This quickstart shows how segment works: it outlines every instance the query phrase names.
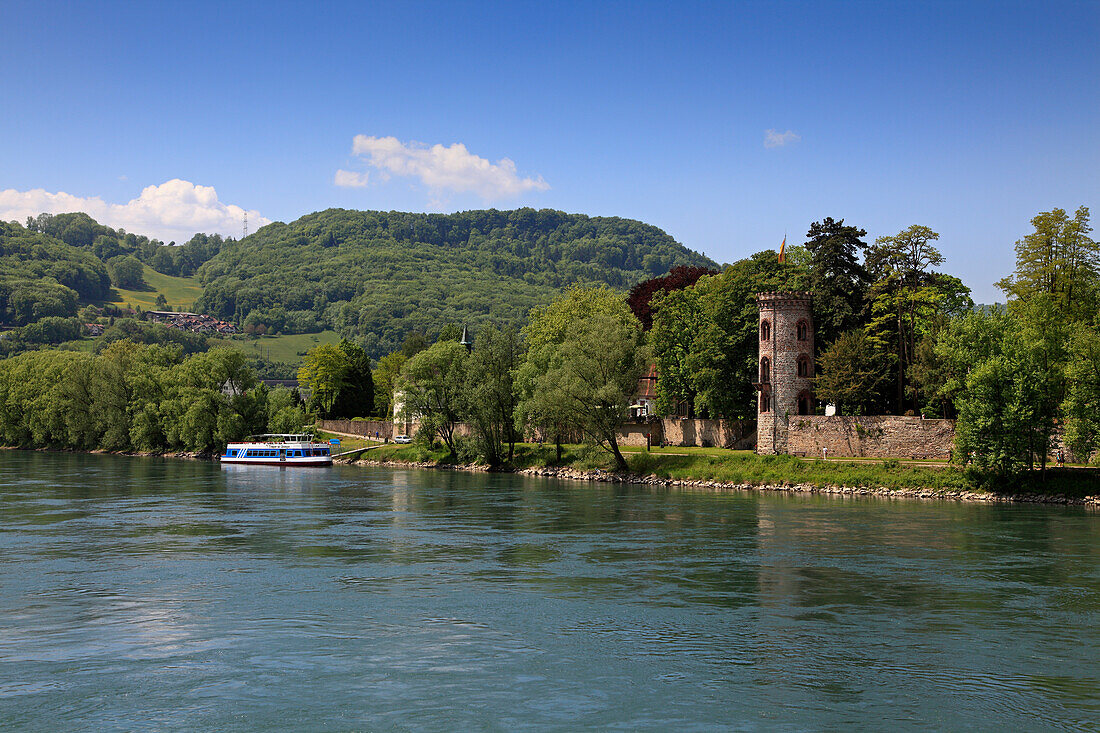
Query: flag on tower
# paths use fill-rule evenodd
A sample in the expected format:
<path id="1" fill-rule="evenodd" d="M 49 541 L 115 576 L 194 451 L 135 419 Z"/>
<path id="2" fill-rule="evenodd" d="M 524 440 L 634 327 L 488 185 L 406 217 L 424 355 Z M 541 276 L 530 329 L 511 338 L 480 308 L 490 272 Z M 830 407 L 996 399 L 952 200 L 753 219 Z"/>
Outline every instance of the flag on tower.
<path id="1" fill-rule="evenodd" d="M 785 260 L 785 251 L 786 235 L 785 235 L 781 244 L 780 250 L 779 251 L 778 262 L 782 264 Z"/>

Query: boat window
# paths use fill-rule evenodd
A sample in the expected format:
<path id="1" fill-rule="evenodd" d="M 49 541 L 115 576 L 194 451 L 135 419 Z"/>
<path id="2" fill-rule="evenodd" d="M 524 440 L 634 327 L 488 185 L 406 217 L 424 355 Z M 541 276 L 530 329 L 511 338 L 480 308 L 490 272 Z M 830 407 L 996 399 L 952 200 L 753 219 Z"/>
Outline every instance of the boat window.
<path id="1" fill-rule="evenodd" d="M 297 457 L 301 457 L 302 455 L 302 451 L 300 450 L 295 450 L 294 452 L 294 456 Z"/>
<path id="2" fill-rule="evenodd" d="M 329 455 L 329 449 L 325 448 L 321 448 L 321 455 L 325 456 Z"/>

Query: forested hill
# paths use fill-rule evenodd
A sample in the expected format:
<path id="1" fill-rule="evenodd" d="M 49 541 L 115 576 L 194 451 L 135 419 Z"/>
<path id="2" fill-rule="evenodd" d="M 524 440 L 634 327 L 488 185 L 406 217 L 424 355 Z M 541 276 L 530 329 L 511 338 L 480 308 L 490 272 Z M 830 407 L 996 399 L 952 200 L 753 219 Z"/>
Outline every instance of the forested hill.
<path id="1" fill-rule="evenodd" d="M 561 287 L 574 283 L 606 283 L 622 290 L 679 265 L 716 266 L 709 258 L 687 249 L 658 228 L 637 221 L 610 217 L 592 217 L 549 210 L 471 211 L 445 215 L 332 209 L 308 215 L 290 224 L 273 223 L 239 242 L 229 242 L 198 271 L 205 291 L 197 306 L 209 314 L 240 321 L 247 330 L 301 332 L 332 328 L 363 340 L 368 352 L 376 357 L 395 349 L 410 332 L 433 334 L 448 323 L 466 323 L 475 328 L 486 322 L 522 321 L 531 307 L 550 302 Z"/>
<path id="2" fill-rule="evenodd" d="M 0 324 L 20 326 L 51 316 L 70 317 L 75 315 L 79 299 L 91 300 L 103 298 L 109 292 L 110 282 L 106 266 L 93 255 L 48 235 L 30 231 L 17 224 L 0 221 Z"/>

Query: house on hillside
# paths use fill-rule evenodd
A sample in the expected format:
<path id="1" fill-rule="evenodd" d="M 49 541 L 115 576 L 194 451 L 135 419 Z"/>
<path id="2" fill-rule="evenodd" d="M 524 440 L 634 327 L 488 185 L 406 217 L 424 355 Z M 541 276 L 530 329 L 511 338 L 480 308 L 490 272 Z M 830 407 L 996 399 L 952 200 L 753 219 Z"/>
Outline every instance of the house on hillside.
<path id="1" fill-rule="evenodd" d="M 644 421 L 650 418 L 659 417 L 656 410 L 656 388 L 658 376 L 656 365 L 650 365 L 646 372 L 638 381 L 638 385 L 629 408 L 630 418 L 636 421 Z"/>

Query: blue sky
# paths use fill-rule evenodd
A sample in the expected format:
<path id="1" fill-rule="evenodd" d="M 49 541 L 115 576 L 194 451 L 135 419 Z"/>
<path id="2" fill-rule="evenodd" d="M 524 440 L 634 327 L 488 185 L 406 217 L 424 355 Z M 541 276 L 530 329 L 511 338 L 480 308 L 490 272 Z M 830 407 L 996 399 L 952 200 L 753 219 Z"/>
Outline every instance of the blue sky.
<path id="1" fill-rule="evenodd" d="M 82 207 L 111 224 L 166 237 L 201 228 L 239 234 L 239 214 L 285 221 L 328 207 L 437 211 L 526 206 L 643 219 L 722 263 L 802 237 L 811 222 L 830 215 L 868 229 L 869 240 L 919 222 L 939 232 L 947 270 L 961 276 L 981 302 L 999 297 L 992 283 L 1013 269 L 1012 246 L 1038 211 L 1100 205 L 1100 3 L 508 3 L 146 4 L 7 2 L 1 6 L 0 218 L 19 218 L 26 209 Z"/>

